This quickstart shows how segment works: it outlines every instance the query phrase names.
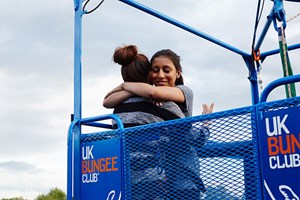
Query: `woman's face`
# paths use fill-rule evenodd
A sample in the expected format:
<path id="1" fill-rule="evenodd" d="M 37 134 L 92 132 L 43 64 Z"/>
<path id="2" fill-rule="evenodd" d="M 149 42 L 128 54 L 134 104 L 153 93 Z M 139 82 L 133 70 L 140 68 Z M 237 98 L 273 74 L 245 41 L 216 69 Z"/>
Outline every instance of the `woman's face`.
<path id="1" fill-rule="evenodd" d="M 174 87 L 176 79 L 180 77 L 181 74 L 176 69 L 173 63 L 169 58 L 162 56 L 158 57 L 157 57 L 153 60 L 151 68 L 150 77 L 151 80 L 155 86 L 169 86 Z"/>

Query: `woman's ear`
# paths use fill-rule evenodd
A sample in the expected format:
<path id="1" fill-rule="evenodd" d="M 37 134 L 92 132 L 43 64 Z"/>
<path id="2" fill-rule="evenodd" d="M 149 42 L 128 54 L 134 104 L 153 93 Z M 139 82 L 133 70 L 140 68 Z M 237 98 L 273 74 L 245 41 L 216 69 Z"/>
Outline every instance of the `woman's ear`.
<path id="1" fill-rule="evenodd" d="M 180 78 L 181 74 L 181 72 L 179 70 L 176 75 L 176 78 Z"/>

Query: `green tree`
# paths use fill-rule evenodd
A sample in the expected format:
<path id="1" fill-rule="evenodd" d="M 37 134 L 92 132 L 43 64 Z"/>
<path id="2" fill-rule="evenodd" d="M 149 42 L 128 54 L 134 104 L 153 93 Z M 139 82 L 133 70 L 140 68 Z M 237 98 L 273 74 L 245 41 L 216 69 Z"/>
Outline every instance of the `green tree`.
<path id="1" fill-rule="evenodd" d="M 55 189 L 51 189 L 50 192 L 46 195 L 42 195 L 44 194 L 37 196 L 38 197 L 34 200 L 66 200 L 66 194 L 61 190 L 57 188 L 53 188 Z"/>

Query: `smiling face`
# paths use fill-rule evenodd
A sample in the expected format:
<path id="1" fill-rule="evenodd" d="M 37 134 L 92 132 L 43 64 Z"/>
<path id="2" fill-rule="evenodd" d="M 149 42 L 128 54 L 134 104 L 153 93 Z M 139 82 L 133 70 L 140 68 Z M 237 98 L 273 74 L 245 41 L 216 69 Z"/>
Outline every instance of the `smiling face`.
<path id="1" fill-rule="evenodd" d="M 160 56 L 153 59 L 150 74 L 150 78 L 155 86 L 169 86 L 174 87 L 176 79 L 180 77 L 181 73 L 182 72 L 177 71 L 173 62 L 168 58 L 163 56 Z"/>

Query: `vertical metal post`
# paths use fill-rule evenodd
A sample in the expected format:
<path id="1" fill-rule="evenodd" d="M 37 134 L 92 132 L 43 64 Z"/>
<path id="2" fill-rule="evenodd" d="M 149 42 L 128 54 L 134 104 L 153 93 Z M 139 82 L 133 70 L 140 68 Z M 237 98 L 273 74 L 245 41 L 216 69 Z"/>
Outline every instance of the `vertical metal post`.
<path id="1" fill-rule="evenodd" d="M 258 86 L 257 75 L 255 67 L 255 64 L 251 56 L 243 56 L 244 61 L 249 71 L 249 76 L 248 78 L 250 82 L 251 89 L 252 105 L 254 105 L 258 103 L 259 101 L 259 93 Z"/>
<path id="2" fill-rule="evenodd" d="M 80 120 L 82 117 L 82 65 L 81 61 L 82 47 L 82 14 L 83 16 L 82 7 L 82 0 L 74 0 L 75 19 L 74 30 L 74 120 Z M 73 158 L 73 164 L 72 169 L 67 170 L 73 170 L 72 189 L 72 199 L 76 200 L 80 199 L 80 159 L 81 151 L 80 144 L 81 124 L 77 122 L 74 127 L 73 144 L 72 154 Z"/>
<path id="3" fill-rule="evenodd" d="M 82 5 L 82 1 L 80 0 L 76 0 L 78 3 L 77 9 L 75 6 L 75 19 L 74 48 L 74 118 L 77 119 L 81 119 L 82 105 L 81 106 L 82 96 L 82 82 L 81 78 L 82 72 L 81 60 L 82 46 L 82 17 L 83 13 L 81 9 Z"/>

